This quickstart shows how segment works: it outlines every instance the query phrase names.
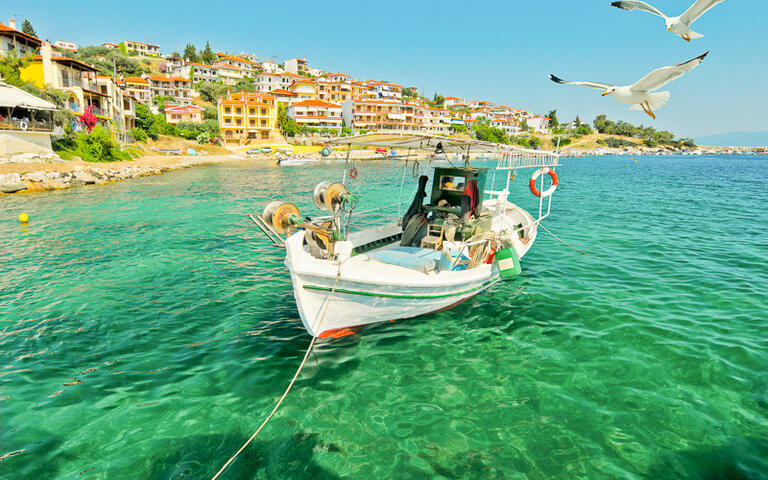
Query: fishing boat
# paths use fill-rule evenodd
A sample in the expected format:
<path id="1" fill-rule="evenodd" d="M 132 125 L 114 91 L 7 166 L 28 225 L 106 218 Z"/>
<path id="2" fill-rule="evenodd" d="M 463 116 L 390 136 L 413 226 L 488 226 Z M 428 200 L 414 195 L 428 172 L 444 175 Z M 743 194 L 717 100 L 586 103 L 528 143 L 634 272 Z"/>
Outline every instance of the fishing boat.
<path id="1" fill-rule="evenodd" d="M 362 146 L 404 150 L 424 153 L 425 159 L 459 153 L 465 164 L 430 166 L 418 180 L 418 188 L 403 217 L 372 227 L 353 231 L 354 220 L 366 212 L 357 210 L 359 197 L 347 188 L 347 179 L 356 177 L 357 169 L 347 163 L 342 181 L 320 183 L 313 190 L 313 203 L 327 215 L 311 219 L 303 215 L 292 202 L 270 202 L 261 215 L 248 215 L 273 243 L 285 249 L 285 264 L 292 280 L 293 292 L 300 317 L 306 330 L 315 337 L 339 337 L 356 332 L 359 327 L 373 323 L 410 318 L 449 309 L 479 294 L 498 281 L 513 278 L 521 273 L 521 260 L 534 244 L 540 222 L 550 214 L 552 196 L 558 185 L 556 153 L 521 149 L 511 146 L 473 140 L 422 134 L 395 134 L 374 133 L 334 140 L 335 145 Z M 508 199 L 510 178 L 517 169 L 535 169 L 529 182 L 530 190 L 540 199 L 537 218 Z M 471 155 L 495 158 L 495 168 L 481 168 L 470 165 Z M 492 190 L 498 175 L 506 179 L 503 189 Z M 545 190 L 545 176 L 552 180 Z"/>
<path id="2" fill-rule="evenodd" d="M 283 167 L 294 166 L 302 166 L 314 163 L 318 163 L 318 159 L 314 158 L 306 157 L 291 157 L 284 159 L 279 159 L 277 163 L 278 165 Z"/>

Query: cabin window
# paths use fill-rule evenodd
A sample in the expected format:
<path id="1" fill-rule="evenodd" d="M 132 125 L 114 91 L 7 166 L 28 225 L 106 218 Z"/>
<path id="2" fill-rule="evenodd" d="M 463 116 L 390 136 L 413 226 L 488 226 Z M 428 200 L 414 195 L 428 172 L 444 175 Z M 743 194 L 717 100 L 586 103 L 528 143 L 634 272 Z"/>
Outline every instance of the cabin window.
<path id="1" fill-rule="evenodd" d="M 460 176 L 443 175 L 440 179 L 440 189 L 446 191 L 450 191 L 463 192 L 465 185 L 465 178 Z"/>

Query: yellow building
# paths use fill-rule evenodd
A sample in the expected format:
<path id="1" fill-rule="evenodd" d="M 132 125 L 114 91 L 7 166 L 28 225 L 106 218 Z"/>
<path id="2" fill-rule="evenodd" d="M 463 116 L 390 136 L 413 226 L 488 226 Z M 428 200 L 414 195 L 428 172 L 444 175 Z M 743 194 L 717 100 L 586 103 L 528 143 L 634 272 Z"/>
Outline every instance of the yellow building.
<path id="1" fill-rule="evenodd" d="M 82 115 L 85 108 L 90 107 L 102 125 L 107 126 L 113 115 L 109 94 L 101 91 L 96 81 L 96 74 L 100 70 L 77 60 L 66 57 L 53 57 L 50 44 L 45 41 L 41 48 L 41 55 L 34 56 L 25 67 L 20 67 L 20 78 L 25 81 L 31 82 L 41 88 L 48 86 L 68 92 L 70 95 L 66 102 L 66 108 L 76 115 Z"/>
<path id="2" fill-rule="evenodd" d="M 239 92 L 237 93 L 230 93 L 224 98 L 219 98 L 218 105 L 218 114 L 222 136 L 226 144 L 233 144 L 246 145 L 254 141 L 276 140 L 278 136 L 277 113 L 277 102 L 274 96 L 258 92 L 251 93 L 247 92 Z"/>
<path id="3" fill-rule="evenodd" d="M 308 79 L 298 79 L 293 82 L 288 89 L 296 95 L 296 99 L 300 101 L 305 100 L 313 100 L 317 99 L 317 91 L 318 85 L 314 80 Z"/>

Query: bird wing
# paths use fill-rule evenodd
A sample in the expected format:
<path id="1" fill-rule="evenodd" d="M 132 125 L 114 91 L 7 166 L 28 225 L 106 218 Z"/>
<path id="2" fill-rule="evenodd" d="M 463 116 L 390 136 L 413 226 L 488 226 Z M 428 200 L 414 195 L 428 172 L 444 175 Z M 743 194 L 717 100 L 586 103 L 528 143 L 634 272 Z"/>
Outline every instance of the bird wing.
<path id="1" fill-rule="evenodd" d="M 680 20 L 689 26 L 691 25 L 709 10 L 718 4 L 723 2 L 725 0 L 697 0 L 680 18 Z"/>
<path id="2" fill-rule="evenodd" d="M 622 1 L 615 1 L 610 4 L 615 7 L 620 9 L 629 11 L 638 10 L 653 14 L 661 17 L 666 19 L 667 17 L 661 11 L 654 7 L 642 1 L 632 0 L 626 0 Z"/>
<path id="3" fill-rule="evenodd" d="M 663 67 L 655 70 L 650 73 L 634 84 L 630 89 L 638 92 L 650 92 L 658 89 L 680 77 L 693 69 L 700 64 L 709 52 L 707 52 L 702 55 L 691 60 L 677 65 Z"/>
<path id="4" fill-rule="evenodd" d="M 609 88 L 613 87 L 613 85 L 600 83 L 596 82 L 572 82 L 563 80 L 555 76 L 550 74 L 549 77 L 553 82 L 560 84 L 567 84 L 578 85 L 601 90 L 606 90 Z"/>

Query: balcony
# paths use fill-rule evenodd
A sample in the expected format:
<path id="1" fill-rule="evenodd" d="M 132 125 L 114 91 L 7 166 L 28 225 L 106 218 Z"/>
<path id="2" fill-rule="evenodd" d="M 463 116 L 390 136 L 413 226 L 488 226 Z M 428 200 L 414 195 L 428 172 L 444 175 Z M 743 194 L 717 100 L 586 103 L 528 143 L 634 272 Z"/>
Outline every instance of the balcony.
<path id="1" fill-rule="evenodd" d="M 0 121 L 0 130 L 41 132 L 53 132 L 54 126 L 53 122 L 12 119 L 4 119 Z"/>

